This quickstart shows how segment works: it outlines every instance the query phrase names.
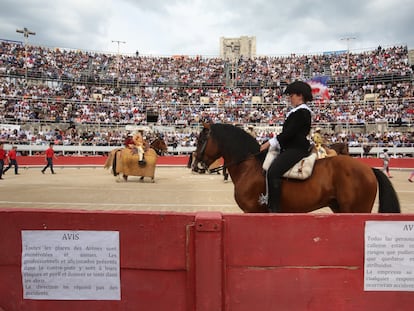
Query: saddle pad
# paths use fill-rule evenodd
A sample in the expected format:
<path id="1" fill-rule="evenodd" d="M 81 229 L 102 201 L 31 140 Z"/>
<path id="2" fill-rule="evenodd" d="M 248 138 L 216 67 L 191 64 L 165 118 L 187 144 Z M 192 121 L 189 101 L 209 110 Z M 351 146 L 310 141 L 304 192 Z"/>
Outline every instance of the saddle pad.
<path id="1" fill-rule="evenodd" d="M 312 153 L 311 155 L 302 159 L 298 162 L 290 169 L 286 172 L 283 176 L 287 178 L 294 179 L 304 180 L 310 177 L 312 173 L 315 161 L 317 157 L 317 153 Z"/>

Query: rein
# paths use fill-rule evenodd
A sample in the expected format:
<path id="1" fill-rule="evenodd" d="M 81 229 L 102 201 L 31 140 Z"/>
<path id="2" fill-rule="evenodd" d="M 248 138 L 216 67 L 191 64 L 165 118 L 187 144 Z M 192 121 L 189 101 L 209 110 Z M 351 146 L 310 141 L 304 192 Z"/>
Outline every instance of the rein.
<path id="1" fill-rule="evenodd" d="M 219 166 L 210 170 L 209 171 L 209 172 L 214 173 L 218 172 L 225 169 L 229 167 L 243 162 L 248 160 L 249 159 L 253 157 L 255 157 L 260 154 L 264 152 L 267 152 L 267 150 L 262 150 L 264 151 L 260 151 L 254 154 L 249 155 L 249 156 L 244 159 L 237 161 L 230 162 L 230 163 Z"/>

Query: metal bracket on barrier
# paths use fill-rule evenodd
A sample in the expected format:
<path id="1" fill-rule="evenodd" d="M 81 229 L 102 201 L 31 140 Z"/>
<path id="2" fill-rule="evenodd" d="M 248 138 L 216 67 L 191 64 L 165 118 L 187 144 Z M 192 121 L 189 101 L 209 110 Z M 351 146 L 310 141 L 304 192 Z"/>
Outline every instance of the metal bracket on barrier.
<path id="1" fill-rule="evenodd" d="M 220 232 L 222 227 L 222 215 L 221 213 L 211 212 L 212 213 L 207 212 L 205 213 L 197 213 L 195 220 L 195 222 L 196 230 L 200 232 Z"/>

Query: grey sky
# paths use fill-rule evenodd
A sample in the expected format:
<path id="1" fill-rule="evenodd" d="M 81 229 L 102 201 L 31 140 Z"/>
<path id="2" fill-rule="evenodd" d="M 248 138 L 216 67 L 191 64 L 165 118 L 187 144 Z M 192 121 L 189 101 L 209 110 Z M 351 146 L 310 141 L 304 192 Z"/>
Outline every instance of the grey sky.
<path id="1" fill-rule="evenodd" d="M 410 0 L 290 0 L 286 1 L 256 0 L 194 0 L 149 0 L 1 0 L 0 21 L 0 38 L 23 41 L 23 35 L 15 31 L 24 27 L 36 32 L 36 36 L 30 36 L 29 43 L 51 47 L 75 48 L 86 50 L 117 53 L 118 45 L 111 40 L 127 41 L 119 45 L 120 53 L 134 53 L 138 50 L 141 55 L 174 55 L 178 54 L 214 56 L 219 54 L 219 37 L 256 36 L 257 55 L 285 55 L 293 53 L 317 53 L 325 51 L 346 50 L 349 44 L 350 50 L 356 50 L 402 44 L 414 49 L 414 19 L 411 14 L 414 10 L 414 1 Z M 348 42 L 340 39 L 355 37 Z"/>

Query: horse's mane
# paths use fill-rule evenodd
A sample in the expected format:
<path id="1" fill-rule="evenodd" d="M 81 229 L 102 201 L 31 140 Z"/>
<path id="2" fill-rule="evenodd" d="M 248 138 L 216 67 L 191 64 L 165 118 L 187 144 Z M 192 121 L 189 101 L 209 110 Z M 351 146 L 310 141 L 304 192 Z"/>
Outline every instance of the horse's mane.
<path id="1" fill-rule="evenodd" d="M 249 156 L 253 155 L 257 155 L 260 151 L 260 147 L 258 143 L 255 138 L 241 128 L 228 124 L 212 124 L 210 128 L 210 135 L 217 143 L 224 156 L 231 156 L 234 161 L 243 161 Z"/>

